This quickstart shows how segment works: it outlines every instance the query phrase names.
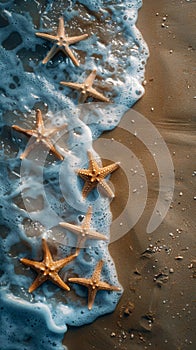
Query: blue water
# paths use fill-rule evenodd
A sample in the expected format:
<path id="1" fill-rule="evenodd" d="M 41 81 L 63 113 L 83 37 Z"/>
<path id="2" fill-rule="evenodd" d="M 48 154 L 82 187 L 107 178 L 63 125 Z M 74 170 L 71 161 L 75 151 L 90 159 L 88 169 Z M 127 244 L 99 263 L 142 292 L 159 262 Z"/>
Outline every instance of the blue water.
<path id="1" fill-rule="evenodd" d="M 113 129 L 119 122 L 125 112 L 145 93 L 142 84 L 148 49 L 140 33 L 135 26 L 139 9 L 142 4 L 140 0 L 124 1 L 89 0 L 71 1 L 2 1 L 0 5 L 1 12 L 0 49 L 0 126 L 1 130 L 0 149 L 0 252 L 1 313 L 0 342 L 2 350 L 49 349 L 63 349 L 62 340 L 68 324 L 78 326 L 94 321 L 98 316 L 114 311 L 122 292 L 98 292 L 91 312 L 87 307 L 87 291 L 77 285 L 71 286 L 71 292 L 65 292 L 47 281 L 33 293 L 28 293 L 28 289 L 36 275 L 18 261 L 22 257 L 42 261 L 41 240 L 44 236 L 52 249 L 54 259 L 59 259 L 73 253 L 76 242 L 71 234 L 57 224 L 62 221 L 73 222 L 80 224 L 89 206 L 94 206 L 91 227 L 105 235 L 108 241 L 88 242 L 77 258 L 63 269 L 60 274 L 67 282 L 67 277 L 78 275 L 88 277 L 92 274 L 97 262 L 101 259 L 105 261 L 101 279 L 113 285 L 120 286 L 116 275 L 115 266 L 108 251 L 108 244 L 112 218 L 109 199 L 101 195 L 95 190 L 84 200 L 81 195 L 82 183 L 76 174 L 76 170 L 88 166 L 87 151 L 91 151 L 100 163 L 99 156 L 93 151 L 93 142 L 104 131 Z M 29 139 L 11 128 L 14 123 L 27 129 L 35 127 L 35 108 L 42 109 L 45 126 L 49 127 L 67 124 L 67 128 L 55 138 L 55 145 L 65 158 L 63 162 L 57 160 L 43 148 L 34 149 L 27 159 L 21 161 L 20 157 Z M 51 43 L 34 35 L 37 31 L 55 33 L 60 15 L 64 16 L 66 33 L 71 36 L 89 33 L 89 38 L 71 46 L 81 65 L 76 68 L 67 56 L 58 54 L 44 66 L 41 62 L 51 47 Z M 91 99 L 83 105 L 78 105 L 78 93 L 59 84 L 61 80 L 82 82 L 94 68 L 98 69 L 94 86 L 112 101 L 108 104 L 95 102 Z"/>

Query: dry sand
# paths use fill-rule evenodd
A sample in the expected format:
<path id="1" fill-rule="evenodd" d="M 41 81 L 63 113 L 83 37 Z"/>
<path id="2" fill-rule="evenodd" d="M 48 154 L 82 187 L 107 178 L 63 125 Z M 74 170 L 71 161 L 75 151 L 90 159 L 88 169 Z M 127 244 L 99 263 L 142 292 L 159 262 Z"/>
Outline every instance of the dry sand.
<path id="1" fill-rule="evenodd" d="M 155 166 L 151 156 L 146 149 L 133 143 L 131 149 L 141 160 L 147 175 L 149 191 L 147 205 L 141 218 L 134 228 L 121 239 L 110 245 L 110 250 L 115 262 L 120 281 L 124 289 L 124 293 L 114 313 L 100 318 L 92 324 L 78 328 L 70 328 L 65 337 L 64 342 L 70 350 L 136 349 L 181 350 L 194 350 L 196 345 L 195 324 L 196 315 L 195 310 L 196 292 L 195 283 L 196 270 L 195 255 L 195 216 L 196 176 L 191 175 L 196 170 L 195 157 L 195 101 L 194 78 L 195 38 L 194 28 L 196 11 L 194 1 L 178 0 L 144 0 L 143 6 L 139 13 L 138 26 L 149 46 L 150 54 L 146 72 L 146 92 L 142 99 L 133 108 L 150 120 L 156 127 L 164 138 L 171 153 L 175 169 L 175 190 L 172 204 L 164 220 L 157 230 L 150 234 L 146 234 L 146 227 L 155 204 L 158 192 L 158 185 Z M 120 173 L 114 175 L 113 179 L 116 189 L 116 200 L 112 207 L 115 216 L 122 210 L 126 200 L 128 188 L 124 177 Z M 105 135 L 109 138 L 114 137 L 118 140 L 126 139 L 122 130 L 118 129 Z M 150 244 L 154 247 L 160 247 L 156 253 L 141 255 Z M 154 171 L 156 176 L 151 176 Z"/>

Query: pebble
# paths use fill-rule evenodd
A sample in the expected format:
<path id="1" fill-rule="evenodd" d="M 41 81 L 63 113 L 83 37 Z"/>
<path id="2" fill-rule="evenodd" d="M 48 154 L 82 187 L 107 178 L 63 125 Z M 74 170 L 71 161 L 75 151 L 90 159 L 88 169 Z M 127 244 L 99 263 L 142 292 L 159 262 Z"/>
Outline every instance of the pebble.
<path id="1" fill-rule="evenodd" d="M 177 256 L 176 255 L 175 260 L 183 260 L 183 256 L 179 256 L 181 255 Z"/>
<path id="2" fill-rule="evenodd" d="M 123 330 L 121 336 L 123 339 L 126 339 L 126 334 Z"/>
<path id="3" fill-rule="evenodd" d="M 126 307 L 124 311 L 124 315 L 127 316 L 128 316 L 134 311 L 135 305 L 133 303 L 129 302 Z"/>
<path id="4" fill-rule="evenodd" d="M 182 233 L 182 229 L 181 228 L 177 228 L 176 231 L 178 233 Z"/>

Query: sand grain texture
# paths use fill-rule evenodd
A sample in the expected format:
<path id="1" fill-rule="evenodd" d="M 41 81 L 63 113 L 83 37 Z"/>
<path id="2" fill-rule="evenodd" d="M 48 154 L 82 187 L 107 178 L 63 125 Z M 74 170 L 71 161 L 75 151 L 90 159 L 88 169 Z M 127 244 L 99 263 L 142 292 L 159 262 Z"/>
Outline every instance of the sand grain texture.
<path id="1" fill-rule="evenodd" d="M 110 250 L 116 264 L 120 280 L 125 290 L 118 306 L 114 313 L 100 318 L 92 324 L 79 328 L 70 328 L 65 337 L 64 341 L 70 350 L 92 350 L 112 349 L 127 350 L 149 349 L 170 350 L 195 350 L 196 339 L 195 332 L 195 267 L 194 263 L 195 247 L 195 218 L 194 214 L 196 202 L 193 198 L 196 194 L 195 176 L 192 175 L 195 170 L 195 125 L 195 73 L 194 69 L 195 55 L 195 37 L 194 32 L 195 5 L 194 1 L 176 0 L 144 0 L 143 6 L 139 13 L 138 27 L 141 31 L 150 49 L 150 56 L 146 69 L 146 92 L 142 99 L 133 108 L 142 114 L 154 124 L 164 138 L 171 153 L 174 164 L 176 181 L 173 201 L 166 217 L 158 229 L 150 235 L 145 233 L 145 229 L 155 204 L 157 196 L 157 178 L 151 175 L 155 170 L 152 158 L 144 148 L 132 144 L 131 149 L 141 159 L 147 175 L 149 189 L 147 205 L 145 211 L 136 226 L 125 236 L 111 245 Z M 112 208 L 115 216 L 122 210 L 126 201 L 127 191 L 125 182 L 124 194 L 120 188 L 115 195 L 120 199 Z M 108 138 L 114 137 L 122 140 L 123 134 L 122 130 L 118 129 L 107 134 Z M 159 248 L 156 253 L 140 255 L 151 245 Z M 116 177 L 116 187 L 120 178 Z"/>

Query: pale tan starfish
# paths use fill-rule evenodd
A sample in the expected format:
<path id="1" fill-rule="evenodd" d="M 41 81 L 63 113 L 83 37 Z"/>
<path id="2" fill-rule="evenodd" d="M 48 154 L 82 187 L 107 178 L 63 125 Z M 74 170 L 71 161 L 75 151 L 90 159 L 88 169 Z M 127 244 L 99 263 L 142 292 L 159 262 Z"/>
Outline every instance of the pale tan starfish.
<path id="1" fill-rule="evenodd" d="M 61 81 L 60 84 L 64 85 L 77 90 L 81 91 L 79 99 L 79 103 L 81 103 L 85 102 L 89 95 L 96 99 L 100 100 L 104 102 L 109 102 L 109 99 L 104 96 L 104 95 L 100 93 L 95 89 L 92 86 L 96 76 L 96 70 L 97 69 L 93 70 L 83 83 L 79 83 L 67 82 Z"/>
<path id="2" fill-rule="evenodd" d="M 76 250 L 76 253 L 60 260 L 55 261 L 53 260 L 47 243 L 45 239 L 42 239 L 42 248 L 44 253 L 44 257 L 42 261 L 40 262 L 31 260 L 24 258 L 20 259 L 21 262 L 25 265 L 32 268 L 33 269 L 38 273 L 37 277 L 29 288 L 29 292 L 31 293 L 47 280 L 50 280 L 61 288 L 67 291 L 71 290 L 70 289 L 68 285 L 62 280 L 58 274 L 59 270 L 61 269 L 78 256 L 79 250 Z"/>
<path id="3" fill-rule="evenodd" d="M 98 240 L 106 240 L 107 238 L 102 234 L 94 230 L 90 229 L 90 226 L 92 214 L 92 207 L 90 206 L 83 220 L 81 225 L 75 225 L 70 223 L 64 222 L 60 222 L 59 225 L 65 228 L 66 228 L 73 233 L 77 235 L 78 235 L 78 241 L 77 245 L 78 247 L 82 247 L 85 241 L 85 240 L 89 239 Z"/>
<path id="4" fill-rule="evenodd" d="M 89 160 L 89 168 L 87 169 L 81 169 L 77 170 L 77 174 L 85 181 L 84 186 L 82 190 L 82 194 L 84 198 L 86 198 L 91 190 L 92 190 L 98 185 L 102 186 L 101 187 L 107 194 L 110 198 L 114 198 L 114 194 L 112 190 L 109 186 L 104 179 L 105 179 L 106 176 L 110 174 L 114 171 L 119 167 L 119 163 L 113 163 L 107 166 L 103 167 L 99 167 L 97 163 L 94 159 L 91 153 L 92 152 L 87 152 Z"/>
<path id="5" fill-rule="evenodd" d="M 67 125 L 65 124 L 59 127 L 54 127 L 50 129 L 45 129 L 42 117 L 42 113 L 38 108 L 36 111 L 36 128 L 35 130 L 22 128 L 16 125 L 12 125 L 12 128 L 27 135 L 32 137 L 30 144 L 26 147 L 25 151 L 21 154 L 20 159 L 24 159 L 30 152 L 35 146 L 37 144 L 41 142 L 42 143 L 48 148 L 49 148 L 54 155 L 61 160 L 65 159 L 64 158 L 56 149 L 53 144 L 51 140 L 52 135 L 57 132 L 66 127 Z"/>
<path id="6" fill-rule="evenodd" d="M 88 309 L 91 310 L 96 296 L 96 293 L 100 290 L 114 291 L 118 291 L 122 290 L 119 287 L 111 285 L 105 282 L 100 280 L 100 277 L 102 269 L 104 263 L 103 260 L 100 260 L 97 265 L 95 269 L 91 278 L 69 278 L 68 281 L 70 282 L 79 284 L 84 286 L 88 288 Z"/>
<path id="7" fill-rule="evenodd" d="M 87 38 L 89 34 L 78 35 L 80 36 L 69 37 L 65 35 L 64 21 L 63 17 L 60 17 L 56 35 L 53 35 L 41 32 L 35 33 L 37 36 L 48 40 L 54 42 L 54 44 L 51 49 L 41 63 L 46 64 L 57 52 L 61 51 L 71 59 L 73 63 L 77 66 L 79 66 L 79 62 L 75 56 L 74 55 L 72 51 L 69 47 L 69 45 L 76 43 Z"/>

